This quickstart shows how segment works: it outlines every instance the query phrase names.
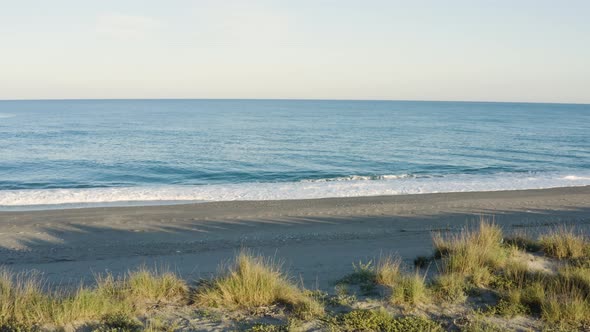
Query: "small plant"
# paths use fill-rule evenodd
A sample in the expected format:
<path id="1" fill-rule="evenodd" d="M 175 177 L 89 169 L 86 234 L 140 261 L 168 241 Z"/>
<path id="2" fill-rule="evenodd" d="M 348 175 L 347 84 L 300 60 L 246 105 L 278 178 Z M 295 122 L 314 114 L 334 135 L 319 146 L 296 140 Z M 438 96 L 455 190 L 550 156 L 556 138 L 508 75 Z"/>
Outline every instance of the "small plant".
<path id="1" fill-rule="evenodd" d="M 146 323 L 146 327 L 144 332 L 173 332 L 179 329 L 180 325 L 176 322 L 172 321 L 172 322 L 156 317 L 151 317 L 153 318 L 148 319 Z"/>
<path id="2" fill-rule="evenodd" d="M 491 322 L 485 320 L 481 318 L 478 318 L 469 322 L 466 326 L 461 329 L 462 332 L 509 332 L 506 328 L 499 326 Z"/>
<path id="3" fill-rule="evenodd" d="M 349 284 L 375 284 L 376 274 L 375 270 L 373 266 L 373 262 L 372 260 L 365 263 L 361 261 L 352 264 L 353 268 L 353 273 L 350 274 L 341 279 L 340 279 L 338 283 Z"/>
<path id="4" fill-rule="evenodd" d="M 338 316 L 333 323 L 333 328 L 342 331 L 376 331 L 399 332 L 415 332 L 442 331 L 441 326 L 429 319 L 416 316 L 411 316 L 396 318 L 392 316 L 384 310 L 355 310 Z"/>
<path id="5" fill-rule="evenodd" d="M 142 324 L 135 319 L 123 313 L 107 314 L 100 320 L 100 324 L 98 328 L 93 331 L 97 332 L 138 332 L 143 330 Z"/>
<path id="6" fill-rule="evenodd" d="M 38 332 L 42 330 L 36 325 L 32 325 L 19 322 L 18 322 L 14 320 L 8 320 L 8 321 L 1 323 L 0 324 L 0 332 Z"/>
<path id="7" fill-rule="evenodd" d="M 433 286 L 434 294 L 441 300 L 452 303 L 460 303 L 464 302 L 468 298 L 465 292 L 468 287 L 465 278 L 459 274 L 452 273 L 450 274 L 444 274 L 438 275 L 434 281 Z"/>
<path id="8" fill-rule="evenodd" d="M 382 256 L 379 260 L 376 266 L 375 271 L 375 282 L 378 284 L 391 287 L 396 283 L 400 276 L 401 259 L 390 256 Z"/>
<path id="9" fill-rule="evenodd" d="M 428 298 L 428 291 L 425 284 L 424 277 L 416 272 L 415 274 L 401 277 L 393 288 L 390 301 L 395 304 L 404 304 L 415 305 L 415 304 L 427 302 Z"/>
<path id="10" fill-rule="evenodd" d="M 502 299 L 494 306 L 489 308 L 488 311 L 489 314 L 497 315 L 505 317 L 512 317 L 525 315 L 529 313 L 528 307 L 524 305 L 520 302 L 520 292 L 511 292 L 507 299 Z M 514 298 L 510 297 L 517 296 Z"/>
<path id="11" fill-rule="evenodd" d="M 339 284 L 335 286 L 336 296 L 331 299 L 330 304 L 334 305 L 345 306 L 349 306 L 353 304 L 356 300 L 356 296 L 352 294 L 349 293 L 348 287 L 344 284 Z"/>
<path id="12" fill-rule="evenodd" d="M 287 325 L 264 324 L 261 323 L 257 324 L 256 324 L 245 331 L 250 332 L 286 332 L 290 330 Z"/>

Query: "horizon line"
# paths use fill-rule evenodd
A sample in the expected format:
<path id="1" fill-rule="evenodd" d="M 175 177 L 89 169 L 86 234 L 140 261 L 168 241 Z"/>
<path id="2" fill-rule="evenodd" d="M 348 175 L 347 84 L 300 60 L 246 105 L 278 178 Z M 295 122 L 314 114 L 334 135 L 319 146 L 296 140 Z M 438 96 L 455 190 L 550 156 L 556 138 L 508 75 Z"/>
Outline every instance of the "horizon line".
<path id="1" fill-rule="evenodd" d="M 534 101 L 501 101 L 479 100 L 429 100 L 425 99 L 421 100 L 415 99 L 345 99 L 323 98 L 197 98 L 175 97 L 166 97 L 162 98 L 38 98 L 34 98 L 28 99 L 24 98 L 8 99 L 0 99 L 0 102 L 33 101 L 122 101 L 145 100 L 150 100 L 154 101 L 161 100 L 199 100 L 222 101 L 340 101 L 363 102 L 438 102 L 461 103 L 494 103 L 517 104 L 545 104 L 568 105 L 590 105 L 590 102 L 556 102 Z"/>

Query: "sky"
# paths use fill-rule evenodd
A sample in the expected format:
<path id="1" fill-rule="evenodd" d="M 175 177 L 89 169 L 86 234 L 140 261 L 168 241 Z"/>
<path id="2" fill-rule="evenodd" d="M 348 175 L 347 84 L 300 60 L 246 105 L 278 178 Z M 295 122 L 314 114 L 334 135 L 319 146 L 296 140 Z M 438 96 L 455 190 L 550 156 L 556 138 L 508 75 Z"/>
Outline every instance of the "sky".
<path id="1" fill-rule="evenodd" d="M 155 98 L 234 98 L 440 100 L 590 103 L 590 1 L 586 0 L 410 0 L 406 1 L 350 0 L 237 1 L 225 0 L 18 0 L 0 0 L 0 99 Z"/>

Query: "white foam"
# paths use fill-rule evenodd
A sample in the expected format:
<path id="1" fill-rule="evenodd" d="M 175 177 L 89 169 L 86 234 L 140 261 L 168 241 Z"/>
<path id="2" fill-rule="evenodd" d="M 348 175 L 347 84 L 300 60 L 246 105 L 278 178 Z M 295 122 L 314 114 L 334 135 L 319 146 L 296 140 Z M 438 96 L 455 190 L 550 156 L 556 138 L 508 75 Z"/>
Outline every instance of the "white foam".
<path id="1" fill-rule="evenodd" d="M 408 178 L 413 176 L 409 174 L 402 174 L 400 175 L 378 175 L 370 176 L 356 175 L 352 175 L 341 177 L 326 178 L 316 179 L 305 179 L 300 182 L 321 182 L 344 181 L 358 181 L 381 180 L 388 180 Z"/>
<path id="2" fill-rule="evenodd" d="M 535 189 L 590 185 L 590 174 L 505 174 L 490 175 L 457 175 L 442 177 L 419 177 L 385 178 L 369 181 L 361 178 L 342 181 L 327 181 L 275 183 L 252 183 L 217 185 L 108 188 L 27 190 L 12 190 L 0 191 L 0 210 L 22 210 L 78 207 L 168 204 L 184 202 L 201 202 L 247 200 L 271 200 L 304 199 L 335 197 L 347 197 L 456 192 L 489 191 Z"/>
<path id="3" fill-rule="evenodd" d="M 564 180 L 579 181 L 585 181 L 590 180 L 590 177 L 584 176 L 568 175 L 563 177 Z"/>

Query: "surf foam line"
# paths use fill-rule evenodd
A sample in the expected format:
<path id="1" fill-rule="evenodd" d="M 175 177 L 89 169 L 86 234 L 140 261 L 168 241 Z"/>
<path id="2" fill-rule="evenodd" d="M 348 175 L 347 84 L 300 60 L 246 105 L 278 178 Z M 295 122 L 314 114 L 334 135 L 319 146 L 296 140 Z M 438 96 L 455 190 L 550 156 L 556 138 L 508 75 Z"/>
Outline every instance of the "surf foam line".
<path id="1" fill-rule="evenodd" d="M 340 177 L 327 178 L 313 179 L 306 179 L 299 181 L 304 183 L 309 182 L 322 182 L 343 181 L 358 181 L 362 180 L 366 181 L 383 180 L 389 180 L 410 178 L 417 177 L 410 174 L 402 174 L 400 175 L 352 175 Z"/>
<path id="2" fill-rule="evenodd" d="M 492 175 L 456 175 L 441 177 L 413 177 L 367 181 L 363 180 L 267 183 L 218 184 L 214 185 L 102 188 L 76 189 L 12 190 L 0 191 L 0 210 L 27 210 L 112 206 L 154 205 L 195 202 L 254 200 L 279 200 L 392 195 L 456 192 L 517 190 L 580 186 L 590 185 L 590 172 L 586 174 L 567 174 L 545 173 L 528 174 L 500 173 Z"/>

